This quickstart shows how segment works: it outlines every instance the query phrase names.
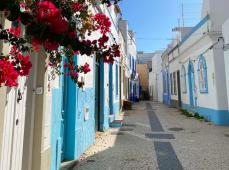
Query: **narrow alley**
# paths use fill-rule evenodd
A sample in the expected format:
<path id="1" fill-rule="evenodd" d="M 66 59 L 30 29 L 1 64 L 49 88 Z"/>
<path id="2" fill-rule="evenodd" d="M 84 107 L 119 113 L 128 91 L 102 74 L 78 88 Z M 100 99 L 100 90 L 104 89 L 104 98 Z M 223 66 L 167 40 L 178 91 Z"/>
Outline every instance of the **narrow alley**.
<path id="1" fill-rule="evenodd" d="M 94 146 L 84 153 L 77 165 L 73 167 L 68 167 L 68 169 L 81 170 L 157 170 L 155 169 L 166 170 L 229 170 L 229 127 L 217 126 L 212 125 L 210 122 L 201 121 L 194 118 L 188 118 L 182 114 L 178 109 L 170 108 L 162 104 L 150 102 L 141 102 L 134 105 L 132 110 L 125 112 L 124 121 L 123 126 L 119 129 L 110 128 L 107 132 L 98 135 Z"/>
<path id="2" fill-rule="evenodd" d="M 1 0 L 0 7 L 0 170 L 229 170 L 229 9 L 229 0 L 178 0 L 174 1 L 132 0 Z"/>

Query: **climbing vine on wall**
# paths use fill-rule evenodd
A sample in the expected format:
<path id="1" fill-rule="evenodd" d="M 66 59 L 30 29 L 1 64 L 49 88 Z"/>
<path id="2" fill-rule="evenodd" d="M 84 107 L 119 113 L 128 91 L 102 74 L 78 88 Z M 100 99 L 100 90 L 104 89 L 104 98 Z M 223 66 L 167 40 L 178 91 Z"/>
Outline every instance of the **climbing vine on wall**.
<path id="1" fill-rule="evenodd" d="M 12 22 L 12 27 L 9 29 L 5 29 L 0 25 L 0 40 L 11 44 L 11 49 L 8 55 L 1 53 L 0 58 L 0 86 L 16 87 L 18 84 L 18 78 L 21 76 L 28 76 L 32 65 L 30 61 L 30 52 L 33 51 L 38 53 L 41 48 L 45 49 L 48 59 L 48 64 L 54 72 L 54 73 L 59 75 L 64 74 L 71 77 L 74 82 L 82 87 L 83 83 L 78 80 L 79 73 L 87 74 L 90 70 L 89 64 L 85 63 L 85 65 L 80 66 L 75 64 L 74 59 L 75 57 L 80 55 L 95 56 L 104 60 L 104 62 L 113 63 L 115 57 L 120 57 L 119 44 L 114 44 L 108 45 L 109 38 L 108 34 L 110 31 L 111 23 L 108 17 L 102 13 L 93 14 L 91 10 L 98 3 L 107 5 L 108 7 L 119 2 L 119 0 L 53 0 L 46 0 L 42 1 L 38 0 L 28 0 L 24 1 L 18 0 L 1 0 L 0 7 L 0 11 L 4 12 L 5 17 Z M 92 39 L 91 35 L 95 32 L 99 33 L 100 36 L 96 39 Z M 63 55 L 65 57 L 64 64 L 65 71 L 61 72 Z M 25 28 L 25 35 L 22 31 L 22 28 Z"/>

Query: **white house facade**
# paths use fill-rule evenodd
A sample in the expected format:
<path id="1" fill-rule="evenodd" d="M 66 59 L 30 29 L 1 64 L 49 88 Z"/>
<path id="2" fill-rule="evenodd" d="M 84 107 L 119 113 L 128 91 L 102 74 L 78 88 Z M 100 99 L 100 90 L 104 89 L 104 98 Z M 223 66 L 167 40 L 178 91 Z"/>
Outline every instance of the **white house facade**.
<path id="1" fill-rule="evenodd" d="M 196 112 L 203 116 L 208 120 L 217 125 L 229 125 L 229 119 L 228 104 L 225 68 L 224 61 L 223 41 L 222 32 L 222 25 L 229 16 L 227 6 L 229 5 L 229 1 L 225 0 L 216 1 L 212 0 L 204 0 L 203 4 L 202 17 L 201 21 L 184 37 L 182 38 L 180 43 L 169 52 L 169 65 L 170 81 L 171 103 L 174 106 L 183 108 L 193 112 Z"/>

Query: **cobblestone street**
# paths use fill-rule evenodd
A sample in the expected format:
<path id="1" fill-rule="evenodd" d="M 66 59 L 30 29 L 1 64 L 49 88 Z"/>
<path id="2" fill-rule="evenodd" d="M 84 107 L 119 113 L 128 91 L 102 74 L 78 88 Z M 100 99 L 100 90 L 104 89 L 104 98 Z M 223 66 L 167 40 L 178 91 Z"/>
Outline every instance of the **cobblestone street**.
<path id="1" fill-rule="evenodd" d="M 158 103 L 145 102 L 141 102 L 134 105 L 133 110 L 125 112 L 124 123 L 122 128 L 118 129 L 111 129 L 107 132 L 98 134 L 95 145 L 90 148 L 81 158 L 81 160 L 78 165 L 69 169 L 82 170 L 152 170 L 156 169 L 165 170 L 229 170 L 229 127 L 215 126 L 208 122 L 197 120 L 193 118 L 188 118 L 181 114 L 181 112 L 177 110 Z"/>

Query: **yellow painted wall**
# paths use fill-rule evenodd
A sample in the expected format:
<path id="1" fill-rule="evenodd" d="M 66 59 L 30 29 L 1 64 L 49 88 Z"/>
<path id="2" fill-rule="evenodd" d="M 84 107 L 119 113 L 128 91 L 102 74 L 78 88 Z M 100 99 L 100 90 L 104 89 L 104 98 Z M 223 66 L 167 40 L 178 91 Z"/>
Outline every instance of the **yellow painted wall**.
<path id="1" fill-rule="evenodd" d="M 147 64 L 137 64 L 137 72 L 139 76 L 140 84 L 142 86 L 142 90 L 147 91 L 148 91 L 149 87 L 149 73 Z"/>

